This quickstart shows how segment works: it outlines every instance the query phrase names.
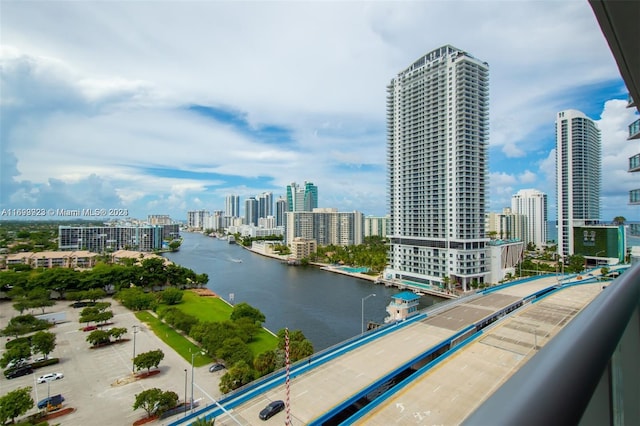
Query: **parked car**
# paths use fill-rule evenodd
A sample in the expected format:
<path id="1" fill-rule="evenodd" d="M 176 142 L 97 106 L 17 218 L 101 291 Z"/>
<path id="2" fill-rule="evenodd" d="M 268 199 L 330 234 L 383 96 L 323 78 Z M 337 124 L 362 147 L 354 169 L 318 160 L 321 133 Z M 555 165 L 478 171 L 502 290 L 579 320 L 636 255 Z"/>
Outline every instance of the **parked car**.
<path id="1" fill-rule="evenodd" d="M 61 394 L 57 394 L 43 399 L 38 402 L 37 405 L 38 409 L 43 409 L 50 405 L 55 407 L 61 405 L 64 400 L 65 400 L 63 396 Z"/>
<path id="2" fill-rule="evenodd" d="M 7 379 L 11 379 L 23 376 L 29 374 L 33 372 L 32 368 L 28 365 L 23 365 L 14 368 L 8 369 L 4 371 L 4 374 Z"/>
<path id="3" fill-rule="evenodd" d="M 214 372 L 222 370 L 226 368 L 224 364 L 220 363 L 215 363 L 209 367 L 209 372 Z"/>
<path id="4" fill-rule="evenodd" d="M 269 403 L 264 409 L 259 412 L 259 418 L 263 420 L 267 420 L 276 414 L 284 409 L 285 407 L 284 401 L 280 400 L 276 400 Z"/>
<path id="5" fill-rule="evenodd" d="M 54 380 L 62 379 L 65 376 L 61 373 L 50 373 L 43 375 L 38 378 L 37 381 L 38 384 L 43 383 Z"/>
<path id="6" fill-rule="evenodd" d="M 98 329 L 98 327 L 94 325 L 90 325 L 85 327 L 81 329 L 86 332 L 89 331 L 93 331 Z"/>
<path id="7" fill-rule="evenodd" d="M 16 368 L 27 365 L 29 361 L 29 359 L 23 358 L 22 359 L 14 360 L 10 361 L 7 365 L 6 368 L 9 369 Z"/>

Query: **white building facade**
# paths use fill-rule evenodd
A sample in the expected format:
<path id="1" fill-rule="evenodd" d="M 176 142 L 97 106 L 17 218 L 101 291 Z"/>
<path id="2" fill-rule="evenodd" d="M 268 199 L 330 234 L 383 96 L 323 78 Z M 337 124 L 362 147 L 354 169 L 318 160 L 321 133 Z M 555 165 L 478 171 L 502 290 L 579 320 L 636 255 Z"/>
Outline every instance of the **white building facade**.
<path id="1" fill-rule="evenodd" d="M 395 77 L 387 87 L 387 146 L 389 209 L 391 218 L 390 241 L 390 264 L 383 278 L 441 286 L 446 279 L 466 290 L 472 282 L 483 283 L 488 274 L 486 258 L 485 211 L 487 188 L 489 128 L 489 68 L 488 64 L 455 47 L 446 45 L 424 55 Z"/>
<path id="2" fill-rule="evenodd" d="M 357 211 L 351 212 L 338 212 L 337 209 L 329 208 L 317 208 L 310 212 L 287 212 L 285 230 L 287 246 L 291 246 L 296 238 L 300 238 L 310 240 L 315 240 L 318 246 L 334 245 L 341 246 L 358 245 L 363 243 L 364 233 L 364 217 L 362 213 Z"/>
<path id="3" fill-rule="evenodd" d="M 547 195 L 535 189 L 524 189 L 512 196 L 511 205 L 512 212 L 524 216 L 525 220 L 522 239 L 526 246 L 530 243 L 534 244 L 539 250 L 546 245 L 548 220 L 547 211 Z"/>
<path id="4" fill-rule="evenodd" d="M 584 113 L 576 110 L 566 110 L 558 113 L 556 119 L 556 179 L 558 234 L 558 255 L 563 256 L 574 255 L 574 227 L 597 224 L 600 220 L 601 160 L 601 141 L 600 132 L 593 120 L 589 119 Z"/>

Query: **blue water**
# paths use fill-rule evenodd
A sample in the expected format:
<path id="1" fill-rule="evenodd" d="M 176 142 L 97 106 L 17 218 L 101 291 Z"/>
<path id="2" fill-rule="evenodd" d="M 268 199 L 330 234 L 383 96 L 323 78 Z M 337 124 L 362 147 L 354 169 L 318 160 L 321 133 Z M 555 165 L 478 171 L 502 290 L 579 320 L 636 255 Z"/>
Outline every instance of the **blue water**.
<path id="1" fill-rule="evenodd" d="M 362 328 L 362 309 L 364 305 L 364 322 L 372 321 L 382 323 L 387 315 L 386 308 L 394 294 L 400 293 L 398 289 L 339 274 L 321 270 L 317 267 L 289 266 L 277 260 L 260 256 L 241 247 L 224 241 L 193 233 L 184 233 L 183 244 L 178 252 L 164 254 L 167 258 L 198 273 L 208 273 L 209 281 L 207 287 L 223 298 L 234 303 L 246 302 L 260 310 L 266 317 L 265 327 L 274 332 L 286 327 L 292 330 L 300 329 L 313 344 L 316 351 L 339 343 L 360 333 Z M 419 308 L 425 308 L 442 299 L 429 296 L 421 296 Z M 377 295 L 363 300 L 372 293 Z"/>

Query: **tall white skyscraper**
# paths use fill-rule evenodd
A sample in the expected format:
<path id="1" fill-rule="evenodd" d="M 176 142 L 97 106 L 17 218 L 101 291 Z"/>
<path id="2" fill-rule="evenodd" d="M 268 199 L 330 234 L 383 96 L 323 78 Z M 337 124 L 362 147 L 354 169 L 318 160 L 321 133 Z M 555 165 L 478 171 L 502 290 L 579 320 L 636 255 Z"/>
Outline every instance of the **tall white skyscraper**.
<path id="1" fill-rule="evenodd" d="M 547 212 L 547 195 L 535 189 L 524 189 L 512 196 L 511 205 L 511 209 L 513 213 L 521 215 L 525 217 L 525 224 L 522 238 L 525 244 L 533 243 L 539 249 L 543 248 L 547 240 L 547 223 L 548 219 Z"/>
<path id="2" fill-rule="evenodd" d="M 565 110 L 558 113 L 556 119 L 556 180 L 558 231 L 558 254 L 562 256 L 574 255 L 574 242 L 573 227 L 597 224 L 600 220 L 601 159 L 601 143 L 600 132 L 593 121 L 580 111 L 574 110 Z"/>
<path id="3" fill-rule="evenodd" d="M 258 218 L 266 218 L 269 216 L 273 216 L 273 196 L 272 192 L 264 192 L 256 197 L 259 203 L 258 208 Z"/>
<path id="4" fill-rule="evenodd" d="M 230 195 L 226 197 L 225 204 L 225 216 L 232 217 L 240 217 L 240 197 L 237 195 Z"/>
<path id="5" fill-rule="evenodd" d="M 489 64 L 447 44 L 424 55 L 395 77 L 387 87 L 388 183 L 391 223 L 390 265 L 385 272 L 385 278 L 405 281 L 418 288 L 422 285 L 442 285 L 446 283 L 459 283 L 465 290 L 472 282 L 483 283 L 488 276 L 485 245 L 487 241 L 484 224 L 489 134 Z"/>
<path id="6" fill-rule="evenodd" d="M 311 182 L 304 181 L 304 187 L 301 187 L 294 182 L 287 186 L 287 203 L 288 211 L 312 211 L 313 209 L 318 207 L 318 187 Z"/>
<path id="7" fill-rule="evenodd" d="M 245 200 L 245 224 L 250 225 L 257 226 L 259 217 L 259 204 L 255 197 L 251 197 Z"/>

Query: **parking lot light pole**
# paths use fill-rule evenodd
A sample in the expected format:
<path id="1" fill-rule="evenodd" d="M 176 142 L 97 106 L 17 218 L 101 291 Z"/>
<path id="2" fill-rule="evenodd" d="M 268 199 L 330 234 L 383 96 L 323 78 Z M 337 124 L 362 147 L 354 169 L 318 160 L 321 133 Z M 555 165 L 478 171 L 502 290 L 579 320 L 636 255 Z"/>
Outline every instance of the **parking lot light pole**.
<path id="1" fill-rule="evenodd" d="M 364 303 L 366 299 L 376 296 L 375 292 L 374 294 L 370 294 L 362 298 L 362 306 L 361 310 L 362 314 L 361 319 L 361 334 L 364 334 Z"/>
<path id="2" fill-rule="evenodd" d="M 195 354 L 193 351 L 191 354 L 191 392 L 190 405 L 190 409 L 193 410 L 194 394 L 194 358 Z"/>
<path id="3" fill-rule="evenodd" d="M 185 391 L 184 396 L 185 394 L 184 401 L 184 413 L 186 418 L 187 408 L 187 370 L 185 367 L 184 371 L 185 375 Z"/>
<path id="4" fill-rule="evenodd" d="M 136 335 L 138 331 L 138 325 L 134 325 L 132 326 L 133 330 L 133 350 L 132 369 L 132 374 L 135 374 L 135 359 L 136 353 L 135 349 L 136 343 Z"/>

